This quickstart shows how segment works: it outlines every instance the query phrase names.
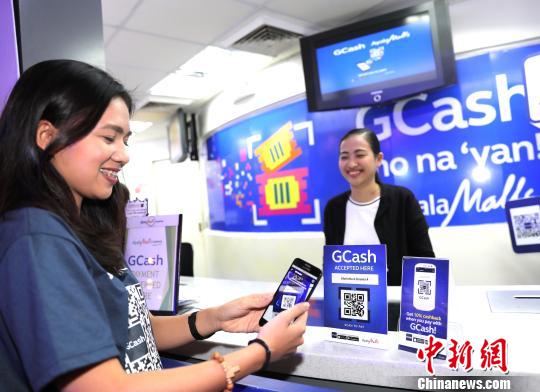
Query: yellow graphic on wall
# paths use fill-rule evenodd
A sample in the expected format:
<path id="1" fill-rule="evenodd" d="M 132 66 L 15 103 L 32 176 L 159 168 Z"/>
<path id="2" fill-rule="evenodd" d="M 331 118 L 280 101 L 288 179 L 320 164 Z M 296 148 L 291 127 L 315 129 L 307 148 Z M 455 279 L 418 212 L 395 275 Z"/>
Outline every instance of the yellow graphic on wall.
<path id="1" fill-rule="evenodd" d="M 258 157 L 263 171 L 267 173 L 270 172 L 274 172 L 293 160 L 303 152 L 301 150 L 297 145 L 292 131 L 293 125 L 291 121 L 289 121 L 280 128 L 255 150 L 255 153 Z"/>
<path id="2" fill-rule="evenodd" d="M 295 169 L 280 171 L 273 173 L 265 173 L 257 176 L 256 180 L 259 185 L 260 205 L 258 211 L 261 216 L 297 214 L 308 214 L 312 212 L 311 206 L 307 202 L 307 185 L 308 169 L 304 167 Z"/>
<path id="3" fill-rule="evenodd" d="M 295 176 L 289 176 L 269 179 L 265 186 L 265 191 L 266 201 L 270 210 L 289 209 L 293 209 L 297 208 L 300 198 L 300 185 Z"/>

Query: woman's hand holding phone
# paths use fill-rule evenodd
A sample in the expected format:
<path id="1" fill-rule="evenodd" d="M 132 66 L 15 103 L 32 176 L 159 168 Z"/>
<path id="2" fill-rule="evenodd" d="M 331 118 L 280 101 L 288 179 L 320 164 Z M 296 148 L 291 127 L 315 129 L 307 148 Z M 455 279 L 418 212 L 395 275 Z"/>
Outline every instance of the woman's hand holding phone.
<path id="1" fill-rule="evenodd" d="M 322 271 L 317 267 L 297 257 L 292 263 L 282 280 L 275 293 L 271 303 L 269 303 L 259 322 L 260 327 L 264 325 L 270 320 L 282 311 L 291 307 L 296 303 L 307 302 L 310 298 L 322 275 Z"/>
<path id="2" fill-rule="evenodd" d="M 205 336 L 220 330 L 231 332 L 259 332 L 258 337 L 265 342 L 271 353 L 270 361 L 276 360 L 287 354 L 294 353 L 304 341 L 303 336 L 305 332 L 308 315 L 309 303 L 305 302 L 309 299 L 321 277 L 322 273 L 320 269 L 296 257 L 282 280 L 275 294 L 256 294 L 236 299 L 218 307 L 206 309 L 200 312 L 201 325 L 206 325 L 208 330 L 203 331 Z M 292 306 L 296 300 L 300 302 Z M 279 303 L 274 307 L 274 302 Z"/>
<path id="3" fill-rule="evenodd" d="M 304 343 L 303 335 L 306 329 L 306 325 L 308 317 L 309 303 L 302 302 L 287 310 L 280 313 L 262 327 L 260 329 L 258 337 L 266 342 L 272 352 L 271 361 L 274 361 L 288 354 L 296 352 L 297 347 Z"/>
<path id="4" fill-rule="evenodd" d="M 265 293 L 263 294 L 254 294 L 242 297 L 226 303 L 216 308 L 215 309 L 215 330 L 222 330 L 228 332 L 259 332 L 259 320 L 265 308 L 273 297 L 273 293 Z"/>

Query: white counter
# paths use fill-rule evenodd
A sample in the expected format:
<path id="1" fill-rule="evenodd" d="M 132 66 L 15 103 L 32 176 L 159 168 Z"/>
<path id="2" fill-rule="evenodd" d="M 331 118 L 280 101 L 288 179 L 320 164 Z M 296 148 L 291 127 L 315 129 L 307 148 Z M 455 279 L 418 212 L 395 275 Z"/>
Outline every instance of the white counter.
<path id="1" fill-rule="evenodd" d="M 512 381 L 512 391 L 529 391 L 540 390 L 540 362 L 537 357 L 540 352 L 540 314 L 526 313 L 492 313 L 486 295 L 488 290 L 540 290 L 540 286 L 506 286 L 502 287 L 472 286 L 457 286 L 450 293 L 449 337 L 453 337 L 461 344 L 469 340 L 476 351 L 473 355 L 473 370 L 468 373 L 451 370 L 445 360 L 434 360 L 435 376 L 501 376 Z M 344 382 L 402 388 L 416 388 L 418 376 L 428 377 L 424 363 L 419 361 L 415 354 L 397 350 L 397 332 L 388 332 L 395 342 L 391 349 L 382 350 L 326 341 L 327 329 L 322 327 L 308 327 L 305 336 L 305 342 L 296 355 L 271 364 L 269 371 L 299 376 Z M 259 292 L 274 292 L 278 283 L 182 277 L 179 295 L 181 299 L 193 299 L 197 301 L 195 307 L 204 308 L 217 305 L 244 295 Z M 232 334 L 219 332 L 206 341 L 197 342 L 178 349 L 173 352 L 186 356 L 206 360 L 214 350 L 226 353 L 246 344 L 255 334 Z M 507 366 L 510 372 L 504 376 L 498 369 L 485 371 L 480 368 L 479 353 L 485 338 L 490 342 L 504 337 L 508 344 Z M 399 287 L 390 287 L 388 294 L 389 299 L 399 299 Z M 319 284 L 313 298 L 323 298 L 323 285 Z"/>

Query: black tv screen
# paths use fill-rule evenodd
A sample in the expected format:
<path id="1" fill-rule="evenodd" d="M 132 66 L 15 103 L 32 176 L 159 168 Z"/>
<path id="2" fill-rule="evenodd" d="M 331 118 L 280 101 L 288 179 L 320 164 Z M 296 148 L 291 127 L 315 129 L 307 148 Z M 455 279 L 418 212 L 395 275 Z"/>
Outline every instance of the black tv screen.
<path id="1" fill-rule="evenodd" d="M 300 40 L 308 106 L 310 111 L 332 110 L 378 104 L 455 83 L 455 59 L 453 50 L 448 9 L 445 1 L 435 0 L 388 14 L 362 21 L 304 38 Z"/>
<path id="2" fill-rule="evenodd" d="M 182 109 L 178 109 L 170 119 L 167 128 L 167 135 L 170 161 L 173 163 L 183 162 L 187 158 L 188 152 L 186 137 L 186 119 L 184 111 Z"/>

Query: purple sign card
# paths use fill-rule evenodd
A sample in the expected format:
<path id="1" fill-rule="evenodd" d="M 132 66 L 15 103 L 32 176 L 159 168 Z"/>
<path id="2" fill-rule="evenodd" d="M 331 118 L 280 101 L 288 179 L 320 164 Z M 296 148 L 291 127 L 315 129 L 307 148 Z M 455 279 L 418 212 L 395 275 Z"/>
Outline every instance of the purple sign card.
<path id="1" fill-rule="evenodd" d="M 181 228 L 182 220 L 181 215 L 163 215 L 161 216 L 133 216 L 127 218 L 127 235 L 125 251 L 125 259 L 128 266 L 139 281 L 141 288 L 149 309 L 157 314 L 175 314 L 178 296 L 179 262 L 179 247 L 181 240 Z"/>
<path id="2" fill-rule="evenodd" d="M 0 110 L 2 110 L 12 88 L 19 76 L 18 56 L 13 7 L 12 1 L 0 1 L 0 37 L 3 37 L 0 41 Z"/>

